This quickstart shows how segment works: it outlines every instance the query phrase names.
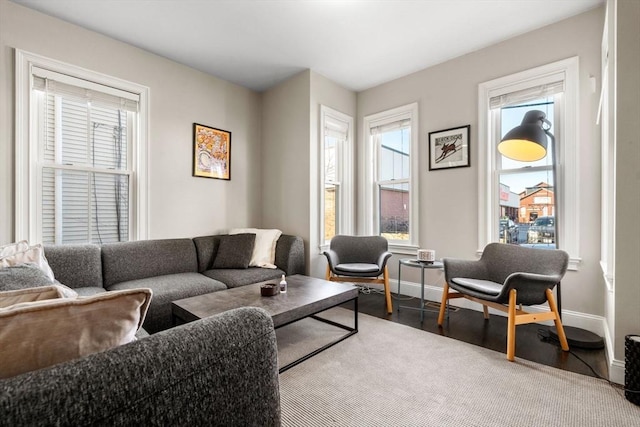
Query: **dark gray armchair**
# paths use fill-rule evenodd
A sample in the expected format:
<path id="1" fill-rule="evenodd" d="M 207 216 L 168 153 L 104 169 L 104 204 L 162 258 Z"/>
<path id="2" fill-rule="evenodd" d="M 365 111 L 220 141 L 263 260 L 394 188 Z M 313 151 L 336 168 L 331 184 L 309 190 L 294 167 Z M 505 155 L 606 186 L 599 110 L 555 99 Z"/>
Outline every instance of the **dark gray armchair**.
<path id="1" fill-rule="evenodd" d="M 326 281 L 382 283 L 384 286 L 387 313 L 392 313 L 392 306 L 387 265 L 387 261 L 392 254 L 388 250 L 388 241 L 382 236 L 355 236 L 337 235 L 331 239 L 329 250 L 323 252 L 328 261 L 326 273 Z"/>
<path id="2" fill-rule="evenodd" d="M 552 290 L 562 279 L 567 269 L 569 257 L 567 253 L 561 250 L 534 249 L 508 244 L 492 243 L 486 246 L 480 259 L 476 261 L 462 260 L 447 258 L 443 259 L 445 275 L 445 283 L 437 325 L 443 325 L 446 307 L 449 299 L 462 297 L 483 305 L 485 319 L 488 319 L 488 307 L 508 313 L 507 348 L 507 359 L 513 361 L 515 357 L 515 325 L 531 323 L 547 320 L 553 320 L 557 329 L 562 350 L 569 351 L 568 345 Z M 536 305 L 548 303 L 550 311 L 539 313 L 530 313 L 522 310 L 522 306 Z"/>

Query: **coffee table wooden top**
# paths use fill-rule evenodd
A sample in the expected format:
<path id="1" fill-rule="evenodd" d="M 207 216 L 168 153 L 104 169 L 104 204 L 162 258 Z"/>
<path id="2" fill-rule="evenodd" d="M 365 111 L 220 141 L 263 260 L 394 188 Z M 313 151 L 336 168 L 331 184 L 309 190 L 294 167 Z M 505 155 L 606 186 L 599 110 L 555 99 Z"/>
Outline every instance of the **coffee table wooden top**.
<path id="1" fill-rule="evenodd" d="M 271 315 L 275 328 L 314 314 L 358 297 L 358 287 L 347 283 L 333 282 L 302 275 L 293 275 L 286 278 L 288 285 L 286 293 L 281 293 L 274 296 L 261 296 L 260 285 L 267 283 L 279 283 L 279 280 L 272 280 L 192 297 L 172 302 L 173 315 L 186 322 L 192 321 L 218 314 L 235 308 L 251 306 L 263 308 Z"/>

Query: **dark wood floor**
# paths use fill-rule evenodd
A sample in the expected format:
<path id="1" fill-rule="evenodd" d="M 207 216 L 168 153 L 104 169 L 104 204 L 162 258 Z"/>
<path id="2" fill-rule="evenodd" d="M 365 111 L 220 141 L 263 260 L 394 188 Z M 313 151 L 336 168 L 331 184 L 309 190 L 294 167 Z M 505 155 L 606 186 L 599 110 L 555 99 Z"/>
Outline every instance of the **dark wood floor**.
<path id="1" fill-rule="evenodd" d="M 398 312 L 398 305 L 418 307 L 420 302 L 419 298 L 393 295 L 394 310 L 392 314 L 386 314 L 383 294 L 373 291 L 368 294 L 361 292 L 359 296 L 359 312 L 402 324 L 429 332 L 445 336 L 500 352 L 506 354 L 506 335 L 507 321 L 505 316 L 494 315 L 488 320 L 484 320 L 482 311 L 457 308 L 450 311 L 449 317 L 441 329 L 437 324 L 437 312 L 424 312 L 424 322 L 420 322 L 420 310 L 402 308 Z M 517 325 L 516 340 L 516 358 L 521 358 L 565 370 L 587 375 L 608 378 L 608 371 L 604 349 L 591 350 L 572 348 L 569 353 L 562 351 L 558 343 L 540 339 L 540 331 L 548 329 L 543 325 L 533 324 Z M 584 361 L 594 369 L 594 374 Z M 433 308 L 437 310 L 437 303 Z"/>

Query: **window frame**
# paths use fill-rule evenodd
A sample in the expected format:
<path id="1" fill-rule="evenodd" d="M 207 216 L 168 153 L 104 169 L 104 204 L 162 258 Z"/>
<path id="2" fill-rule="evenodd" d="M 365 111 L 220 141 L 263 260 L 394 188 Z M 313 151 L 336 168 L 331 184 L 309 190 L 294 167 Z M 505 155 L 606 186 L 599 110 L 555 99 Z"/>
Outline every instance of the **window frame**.
<path id="1" fill-rule="evenodd" d="M 34 66 L 83 80 L 133 93 L 139 96 L 137 123 L 134 123 L 135 143 L 132 148 L 132 172 L 130 186 L 130 207 L 131 211 L 129 236 L 131 240 L 142 240 L 148 238 L 148 154 L 149 88 L 141 85 L 21 50 L 16 49 L 15 58 L 15 86 L 16 92 L 15 135 L 15 239 L 40 242 L 42 238 L 42 219 L 39 214 L 41 210 L 40 172 L 43 166 L 39 159 L 37 112 L 34 98 L 32 94 Z"/>
<path id="2" fill-rule="evenodd" d="M 365 116 L 363 120 L 363 131 L 364 155 L 365 161 L 363 178 L 363 206 L 360 221 L 366 234 L 375 235 L 380 235 L 379 196 L 377 176 L 377 169 L 379 165 L 378 145 L 374 143 L 372 129 L 376 127 L 402 120 L 410 120 L 410 160 L 409 189 L 410 193 L 409 202 L 409 240 L 406 244 L 395 241 L 389 241 L 389 250 L 395 253 L 404 254 L 414 254 L 418 248 L 419 232 L 419 157 L 418 153 L 419 127 L 418 102 Z"/>
<path id="3" fill-rule="evenodd" d="M 496 165 L 497 159 L 497 149 L 496 126 L 488 100 L 497 93 L 508 93 L 536 86 L 549 79 L 550 76 L 561 75 L 564 82 L 563 103 L 557 109 L 553 132 L 558 144 L 556 164 L 556 185 L 559 190 L 555 205 L 559 213 L 557 220 L 559 246 L 570 255 L 569 270 L 577 270 L 581 262 L 579 251 L 579 228 L 580 222 L 578 168 L 578 155 L 577 142 L 580 138 L 578 122 L 579 94 L 579 62 L 576 56 L 479 84 L 478 91 L 479 112 L 478 123 L 479 158 L 478 183 L 478 254 L 482 253 L 483 248 L 496 237 L 498 224 L 494 224 L 498 207 L 499 188 Z"/>
<path id="4" fill-rule="evenodd" d="M 324 105 L 320 105 L 320 126 L 319 165 L 319 235 L 320 250 L 328 249 L 330 241 L 325 240 L 325 204 L 324 189 L 326 180 L 325 173 L 325 153 L 326 123 L 331 120 L 347 124 L 346 138 L 340 142 L 337 148 L 339 159 L 336 163 L 336 182 L 332 182 L 337 186 L 338 191 L 336 197 L 337 223 L 336 234 L 352 234 L 354 227 L 354 212 L 353 193 L 354 189 L 353 154 L 353 140 L 354 118 L 344 113 Z"/>

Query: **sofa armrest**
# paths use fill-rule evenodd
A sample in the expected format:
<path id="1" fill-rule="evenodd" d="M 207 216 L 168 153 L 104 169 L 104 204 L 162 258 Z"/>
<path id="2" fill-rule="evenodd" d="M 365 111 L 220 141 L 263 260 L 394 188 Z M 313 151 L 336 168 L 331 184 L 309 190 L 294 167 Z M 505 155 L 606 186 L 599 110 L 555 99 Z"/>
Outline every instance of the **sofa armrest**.
<path id="1" fill-rule="evenodd" d="M 272 320 L 266 312 L 257 308 L 241 308 L 165 331 L 120 347 L 69 362 L 0 381 L 0 418 L 5 425 L 198 425 L 245 426 L 249 425 L 272 426 L 280 425 L 281 420 L 276 341 Z"/>
<path id="2" fill-rule="evenodd" d="M 303 238 L 296 236 L 286 235 L 282 234 L 277 242 L 276 249 L 275 263 L 278 268 L 284 271 L 287 276 L 297 274 L 306 274 L 306 266 L 304 245 Z"/>

